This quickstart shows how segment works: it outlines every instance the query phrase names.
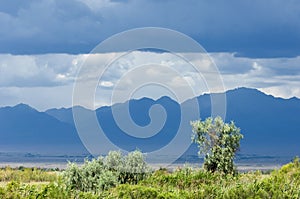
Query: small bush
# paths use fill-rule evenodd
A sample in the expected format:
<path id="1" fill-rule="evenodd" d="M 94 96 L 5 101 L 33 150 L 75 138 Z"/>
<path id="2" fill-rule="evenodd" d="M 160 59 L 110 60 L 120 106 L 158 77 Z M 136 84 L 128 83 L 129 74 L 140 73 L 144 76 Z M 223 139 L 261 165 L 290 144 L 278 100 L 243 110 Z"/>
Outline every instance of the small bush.
<path id="1" fill-rule="evenodd" d="M 124 167 L 120 169 L 120 182 L 123 183 L 131 183 L 135 184 L 144 179 L 150 171 L 150 168 L 145 161 L 142 153 L 138 151 L 135 151 L 128 154 L 128 155 L 124 157 L 123 161 L 123 165 Z"/>
<path id="2" fill-rule="evenodd" d="M 66 184 L 70 189 L 74 189 L 86 192 L 90 191 L 91 192 L 95 192 L 102 191 L 115 186 L 118 184 L 117 178 L 118 178 L 117 174 L 115 172 L 105 169 L 103 162 L 103 158 L 99 157 L 98 159 L 93 159 L 92 161 L 88 161 L 86 160 L 84 164 L 80 167 L 73 163 L 69 163 L 68 168 L 64 171 L 63 176 L 64 180 L 65 179 Z"/>

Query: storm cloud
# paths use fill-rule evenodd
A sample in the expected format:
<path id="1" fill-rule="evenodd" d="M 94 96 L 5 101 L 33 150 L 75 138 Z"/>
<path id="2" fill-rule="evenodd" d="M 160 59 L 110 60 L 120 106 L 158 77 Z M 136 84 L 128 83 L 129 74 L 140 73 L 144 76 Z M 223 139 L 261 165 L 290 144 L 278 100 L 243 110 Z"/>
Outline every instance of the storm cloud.
<path id="1" fill-rule="evenodd" d="M 300 2 L 292 0 L 275 0 L 267 1 L 251 0 L 241 1 L 237 0 L 231 1 L 184 1 L 176 0 L 172 1 L 142 0 L 129 0 L 125 1 L 105 0 L 30 0 L 26 1 L 17 0 L 13 1 L 0 1 L 0 53 L 26 54 L 60 53 L 77 54 L 88 53 L 100 42 L 114 34 L 133 28 L 155 26 L 173 29 L 188 35 L 200 43 L 208 52 L 230 52 L 237 56 L 262 58 L 271 57 L 294 57 L 300 55 L 300 14 Z"/>

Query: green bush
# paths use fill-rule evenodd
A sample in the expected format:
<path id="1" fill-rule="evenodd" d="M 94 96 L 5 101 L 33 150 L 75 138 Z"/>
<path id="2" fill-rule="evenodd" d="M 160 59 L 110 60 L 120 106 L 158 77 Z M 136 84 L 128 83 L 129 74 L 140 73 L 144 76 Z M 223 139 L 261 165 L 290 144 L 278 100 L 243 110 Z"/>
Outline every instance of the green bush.
<path id="1" fill-rule="evenodd" d="M 104 159 L 104 164 L 107 169 L 114 171 L 120 171 L 122 170 L 124 166 L 124 162 L 123 157 L 120 151 L 110 151 L 106 157 Z"/>
<path id="2" fill-rule="evenodd" d="M 143 154 L 139 151 L 134 151 L 130 153 L 126 156 L 122 156 L 121 152 L 117 151 L 111 151 L 105 158 L 101 157 L 94 159 L 90 161 L 86 160 L 84 164 L 81 167 L 73 163 L 69 163 L 67 168 L 63 174 L 67 187 L 72 190 L 79 190 L 85 192 L 92 192 L 97 193 L 115 186 L 118 184 L 131 183 L 135 184 L 139 181 L 145 178 L 150 170 L 149 167 L 145 161 Z"/>
<path id="3" fill-rule="evenodd" d="M 144 158 L 144 156 L 140 151 L 136 150 L 136 151 L 131 152 L 126 156 L 122 156 L 121 152 L 119 151 L 113 151 L 109 152 L 107 156 L 104 159 L 104 165 L 107 169 L 116 173 L 117 173 L 118 177 L 118 182 L 122 184 L 127 183 L 135 184 L 139 181 L 143 179 L 149 174 L 151 170 Z"/>
<path id="4" fill-rule="evenodd" d="M 133 151 L 126 156 L 124 157 L 123 164 L 123 168 L 122 168 L 119 170 L 120 174 L 120 183 L 131 183 L 135 184 L 146 177 L 149 173 L 151 171 L 150 168 L 145 161 L 144 158 L 143 154 L 139 151 Z"/>
<path id="5" fill-rule="evenodd" d="M 97 192 L 105 190 L 118 184 L 117 177 L 118 179 L 117 173 L 109 170 L 105 169 L 103 162 L 103 158 L 99 157 L 98 159 L 94 159 L 90 161 L 86 160 L 84 164 L 80 167 L 73 163 L 69 163 L 68 168 L 63 172 L 63 177 L 68 188 L 82 191 L 86 192 L 90 191 L 91 192 Z"/>

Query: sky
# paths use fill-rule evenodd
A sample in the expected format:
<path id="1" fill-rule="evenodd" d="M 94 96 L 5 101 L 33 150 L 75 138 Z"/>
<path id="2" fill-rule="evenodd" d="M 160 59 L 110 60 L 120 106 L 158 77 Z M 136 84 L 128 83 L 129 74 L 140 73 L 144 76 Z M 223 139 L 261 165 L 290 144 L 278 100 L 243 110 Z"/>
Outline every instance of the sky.
<path id="1" fill-rule="evenodd" d="M 165 0 L 38 0 L 14 0 L 0 2 L 0 106 L 10 106 L 20 103 L 26 103 L 39 110 L 44 110 L 55 107 L 68 107 L 72 106 L 73 87 L 78 77 L 78 73 L 84 63 L 89 66 L 88 76 L 93 74 L 92 63 L 85 63 L 89 54 L 98 44 L 116 34 L 133 28 L 154 27 L 168 28 L 183 33 L 198 42 L 206 50 L 218 69 L 226 90 L 238 87 L 247 87 L 256 88 L 268 94 L 281 98 L 300 97 L 300 2 L 295 0 L 279 0 L 261 1 L 257 0 L 209 1 L 192 0 L 188 1 Z M 179 90 L 183 80 L 194 86 L 196 96 L 209 91 L 201 78 L 195 77 L 196 73 L 175 56 L 165 53 L 142 51 L 134 51 L 129 54 L 126 59 L 120 60 L 105 73 L 95 92 L 95 107 L 111 104 L 112 89 L 125 74 L 128 85 L 134 83 L 134 73 L 128 73 L 137 65 L 153 63 L 176 68 L 180 71 L 180 75 L 175 75 L 171 72 L 164 71 L 163 75 L 154 71 L 155 66 L 145 69 L 144 73 L 158 82 L 162 79 L 169 79 L 171 84 Z M 171 95 L 173 91 L 169 91 L 152 86 L 140 88 L 131 95 L 138 97 L 151 93 L 150 97 L 158 97 L 167 93 Z M 121 52 L 106 52 L 97 57 L 97 65 L 104 65 L 106 59 Z M 207 64 L 206 60 L 200 57 L 194 57 L 204 68 Z"/>

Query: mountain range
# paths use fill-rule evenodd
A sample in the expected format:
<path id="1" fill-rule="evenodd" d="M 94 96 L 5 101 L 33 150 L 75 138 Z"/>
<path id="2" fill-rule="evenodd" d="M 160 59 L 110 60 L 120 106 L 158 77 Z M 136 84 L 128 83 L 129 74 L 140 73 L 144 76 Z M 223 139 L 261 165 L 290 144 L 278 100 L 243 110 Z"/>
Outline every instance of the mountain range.
<path id="1" fill-rule="evenodd" d="M 240 154 L 271 155 L 284 155 L 293 156 L 300 155 L 300 99 L 296 98 L 284 99 L 265 94 L 255 89 L 245 88 L 238 88 L 226 92 L 226 123 L 233 120 L 240 129 L 244 137 L 241 142 Z M 128 150 L 140 149 L 145 152 L 156 150 L 170 143 L 175 136 L 179 127 L 181 117 L 181 107 L 185 107 L 186 113 L 192 113 L 195 108 L 190 104 L 192 100 L 188 100 L 180 104 L 168 97 L 163 97 L 157 100 L 146 98 L 136 99 L 132 99 L 126 102 L 98 108 L 95 112 L 101 127 L 111 142 L 123 149 Z M 4 107 L 0 108 L 0 152 L 6 152 L 11 151 L 44 154 L 88 154 L 76 130 L 73 118 L 72 108 L 49 109 L 43 113 L 25 104 L 19 104 L 12 107 Z M 121 120 L 126 116 L 123 110 L 127 105 L 129 108 L 129 114 L 136 125 L 144 127 L 145 133 L 151 135 L 151 128 L 147 127 L 151 122 L 160 122 L 158 118 L 165 114 L 166 118 L 163 126 L 158 125 L 153 127 L 160 132 L 147 138 L 137 138 L 133 136 L 125 134 L 114 119 L 114 111 L 119 111 Z M 216 94 L 205 94 L 195 98 L 199 105 L 200 115 L 189 115 L 188 120 L 204 119 L 211 115 L 211 96 Z M 197 155 L 197 148 L 193 143 L 185 154 Z M 188 121 L 184 121 L 183 129 L 187 134 L 191 135 L 191 128 Z M 156 105 L 163 106 L 164 112 L 156 111 L 148 111 Z M 94 112 L 77 105 L 74 109 L 84 112 Z M 128 123 L 125 119 L 122 125 L 128 129 L 133 128 Z M 132 132 L 139 134 L 144 132 Z"/>

